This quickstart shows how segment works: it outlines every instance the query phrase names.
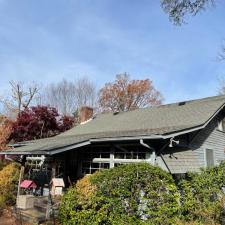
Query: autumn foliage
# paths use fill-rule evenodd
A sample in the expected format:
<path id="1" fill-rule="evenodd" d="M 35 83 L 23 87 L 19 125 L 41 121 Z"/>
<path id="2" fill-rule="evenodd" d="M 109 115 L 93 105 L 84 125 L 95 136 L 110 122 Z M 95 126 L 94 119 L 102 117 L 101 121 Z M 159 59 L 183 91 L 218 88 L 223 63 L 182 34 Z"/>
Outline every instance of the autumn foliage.
<path id="1" fill-rule="evenodd" d="M 86 176 L 82 178 L 83 179 L 78 180 L 75 186 L 77 191 L 79 194 L 79 198 L 80 202 L 85 201 L 86 201 L 94 195 L 96 191 L 96 185 L 93 185 L 90 181 L 90 176 Z"/>
<path id="2" fill-rule="evenodd" d="M 69 129 L 73 126 L 74 121 L 72 117 L 66 116 L 60 116 L 58 112 L 55 108 L 47 106 L 37 106 L 28 108 L 21 112 L 18 117 L 16 121 L 12 125 L 12 132 L 9 139 L 15 142 L 25 141 L 30 140 L 44 138 L 53 136 L 59 134 L 59 133 Z"/>
<path id="3" fill-rule="evenodd" d="M 0 119 L 0 150 L 6 149 L 7 147 L 8 140 L 11 134 L 12 128 L 12 122 L 5 117 L 3 116 L 1 116 Z"/>
<path id="4" fill-rule="evenodd" d="M 154 88 L 152 81 L 148 79 L 142 80 L 130 80 L 129 74 L 125 74 L 117 75 L 115 82 L 106 83 L 104 87 L 99 91 L 99 105 L 102 111 L 128 111 L 133 109 L 146 107 L 149 106 L 157 105 L 161 104 L 163 98 L 159 91 Z"/>
<path id="5" fill-rule="evenodd" d="M 11 163 L 7 165 L 2 169 L 0 171 L 0 212 L 1 210 L 1 209 L 6 207 L 7 206 L 11 206 L 15 204 L 16 197 L 17 187 L 19 176 L 19 165 L 15 163 Z"/>

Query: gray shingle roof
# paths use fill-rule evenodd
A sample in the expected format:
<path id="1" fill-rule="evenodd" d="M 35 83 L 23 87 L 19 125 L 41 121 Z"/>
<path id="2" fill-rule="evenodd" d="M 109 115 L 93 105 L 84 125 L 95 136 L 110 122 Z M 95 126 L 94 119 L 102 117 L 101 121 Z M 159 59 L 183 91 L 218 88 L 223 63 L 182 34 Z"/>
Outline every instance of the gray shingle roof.
<path id="1" fill-rule="evenodd" d="M 202 126 L 208 122 L 221 108 L 225 103 L 225 95 L 218 96 L 178 103 L 140 109 L 127 112 L 122 112 L 115 115 L 112 113 L 101 114 L 89 122 L 85 124 L 77 126 L 66 132 L 55 137 L 35 141 L 35 143 L 14 149 L 13 151 L 33 151 L 49 151 L 66 146 L 71 145 L 98 138 L 110 138 L 146 136 L 163 135 L 174 134 L 180 131 L 189 130 L 189 129 Z"/>

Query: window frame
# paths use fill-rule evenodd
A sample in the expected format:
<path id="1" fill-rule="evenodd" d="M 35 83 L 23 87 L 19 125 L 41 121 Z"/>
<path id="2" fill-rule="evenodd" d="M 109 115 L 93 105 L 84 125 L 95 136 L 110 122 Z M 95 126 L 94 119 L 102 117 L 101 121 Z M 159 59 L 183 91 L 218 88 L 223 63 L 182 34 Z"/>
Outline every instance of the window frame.
<path id="1" fill-rule="evenodd" d="M 218 124 L 217 129 L 222 132 L 225 132 L 225 117 L 223 119 L 219 120 L 218 119 Z"/>
<path id="2" fill-rule="evenodd" d="M 212 147 L 208 146 L 207 145 L 204 149 L 204 160 L 205 168 L 208 168 L 216 166 L 215 165 L 215 153 Z M 207 157 L 207 150 L 211 150 L 212 151 L 212 155 L 213 159 L 212 158 L 213 164 L 214 165 L 208 165 L 207 160 L 208 162 Z"/>
<path id="3" fill-rule="evenodd" d="M 149 161 L 151 158 L 151 154 L 148 149 L 141 150 L 137 149 L 136 151 L 129 150 L 126 152 L 120 151 L 113 148 L 108 151 L 102 151 L 102 149 L 99 149 L 99 151 L 92 151 L 94 150 L 87 151 L 83 153 L 82 157 L 80 164 L 80 174 L 83 175 L 91 174 L 82 172 L 87 169 L 89 169 L 89 171 L 91 171 L 95 169 L 98 170 L 105 169 L 107 168 L 92 168 L 91 164 L 92 165 L 94 163 L 99 164 L 104 163 L 109 164 L 109 168 L 111 168 L 115 167 L 115 164 L 124 164 L 142 162 L 149 162 Z M 100 155 L 100 159 L 99 157 L 95 157 L 91 159 L 91 157 L 88 157 L 87 156 L 89 156 L 89 154 L 94 154 L 92 153 L 98 154 Z M 110 154 L 108 158 L 102 158 L 101 155 L 103 152 L 106 153 L 110 153 Z M 124 158 L 115 158 L 115 154 L 116 154 L 119 153 L 124 154 Z M 132 154 L 130 155 L 137 154 L 137 157 L 135 158 L 126 158 L 127 153 L 128 154 Z M 90 164 L 90 167 L 83 167 L 83 163 L 88 163 Z M 145 158 L 141 158 L 142 153 L 143 154 L 145 154 Z M 87 158 L 83 158 L 86 154 Z"/>

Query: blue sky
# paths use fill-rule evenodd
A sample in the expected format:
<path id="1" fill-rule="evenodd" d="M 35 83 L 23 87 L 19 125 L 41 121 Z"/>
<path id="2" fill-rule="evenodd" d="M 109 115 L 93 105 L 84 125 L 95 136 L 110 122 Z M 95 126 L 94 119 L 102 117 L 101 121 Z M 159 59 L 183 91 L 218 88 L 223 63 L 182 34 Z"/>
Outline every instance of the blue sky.
<path id="1" fill-rule="evenodd" d="M 89 76 L 100 88 L 106 81 L 112 81 L 117 73 L 128 72 L 133 79 L 139 79 L 150 78 L 162 93 L 167 103 L 188 99 L 205 97 L 217 94 L 219 85 L 218 78 L 225 75 L 225 62 L 219 62 L 216 58 L 225 37 L 225 29 L 224 25 L 225 17 L 225 1 L 219 0 L 216 8 L 205 11 L 193 18 L 188 19 L 188 24 L 178 27 L 170 23 L 167 16 L 160 7 L 160 0 L 76 0 L 19 0 L 0 0 L 0 93 L 7 89 L 9 80 L 37 81 L 43 84 L 59 81 L 63 78 L 73 80 L 80 76 Z"/>

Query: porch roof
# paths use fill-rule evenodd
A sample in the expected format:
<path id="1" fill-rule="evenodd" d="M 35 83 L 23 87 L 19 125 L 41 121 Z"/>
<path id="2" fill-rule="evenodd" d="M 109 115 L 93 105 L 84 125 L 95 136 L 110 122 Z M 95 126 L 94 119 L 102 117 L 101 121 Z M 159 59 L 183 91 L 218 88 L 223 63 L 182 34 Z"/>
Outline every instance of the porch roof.
<path id="1" fill-rule="evenodd" d="M 17 148 L 2 152 L 0 154 L 54 154 L 63 151 L 90 144 L 94 142 L 126 140 L 151 139 L 165 139 L 204 128 L 224 106 L 225 102 L 225 95 L 224 95 L 183 102 L 164 105 L 140 109 L 127 112 L 121 112 L 117 114 L 109 113 L 101 114 L 97 116 L 89 122 L 85 124 L 77 126 L 66 132 L 55 137 L 37 140 Z"/>

